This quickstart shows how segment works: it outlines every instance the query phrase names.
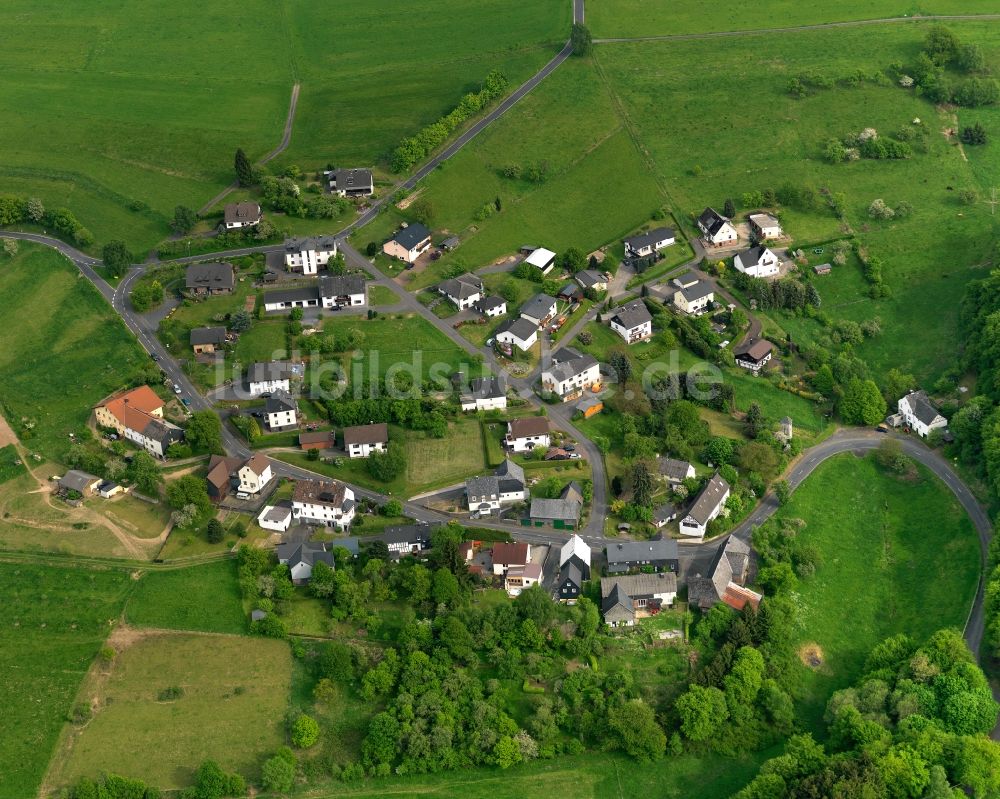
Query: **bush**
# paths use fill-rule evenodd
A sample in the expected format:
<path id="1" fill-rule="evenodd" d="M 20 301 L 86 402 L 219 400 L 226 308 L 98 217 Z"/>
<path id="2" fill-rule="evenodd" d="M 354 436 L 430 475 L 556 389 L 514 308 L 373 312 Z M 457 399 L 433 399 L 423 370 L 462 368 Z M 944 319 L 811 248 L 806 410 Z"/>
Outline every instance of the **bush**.
<path id="1" fill-rule="evenodd" d="M 293 722 L 291 732 L 291 739 L 294 746 L 301 749 L 312 747 L 318 741 L 320 730 L 318 722 L 314 719 L 306 714 L 302 714 Z"/>

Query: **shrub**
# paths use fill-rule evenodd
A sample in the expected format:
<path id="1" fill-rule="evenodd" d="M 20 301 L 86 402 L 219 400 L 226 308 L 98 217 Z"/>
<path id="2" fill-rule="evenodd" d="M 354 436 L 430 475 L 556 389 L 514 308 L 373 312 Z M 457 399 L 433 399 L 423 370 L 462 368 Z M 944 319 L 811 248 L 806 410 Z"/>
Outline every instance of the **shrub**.
<path id="1" fill-rule="evenodd" d="M 320 730 L 318 722 L 311 717 L 305 714 L 300 714 L 292 724 L 291 735 L 292 744 L 298 748 L 308 748 L 314 745 L 318 741 Z"/>

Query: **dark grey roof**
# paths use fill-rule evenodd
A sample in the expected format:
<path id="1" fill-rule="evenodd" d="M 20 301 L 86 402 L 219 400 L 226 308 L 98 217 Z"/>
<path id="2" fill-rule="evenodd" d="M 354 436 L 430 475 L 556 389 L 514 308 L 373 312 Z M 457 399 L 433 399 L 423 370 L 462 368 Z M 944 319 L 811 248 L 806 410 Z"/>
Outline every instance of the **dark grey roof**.
<path id="1" fill-rule="evenodd" d="M 751 266 L 759 264 L 762 257 L 769 248 L 765 245 L 756 245 L 738 253 L 736 257 L 745 268 Z"/>
<path id="2" fill-rule="evenodd" d="M 568 581 L 581 590 L 583 584 L 584 578 L 582 570 L 578 561 L 576 558 L 571 558 L 561 567 L 559 580 L 560 584 Z"/>
<path id="3" fill-rule="evenodd" d="M 686 461 L 668 458 L 659 458 L 659 473 L 667 478 L 675 480 L 685 480 L 688 474 L 691 464 Z"/>
<path id="4" fill-rule="evenodd" d="M 645 304 L 641 299 L 637 299 L 616 309 L 610 320 L 627 330 L 631 330 L 653 320 Z"/>
<path id="5" fill-rule="evenodd" d="M 345 446 L 357 444 L 376 444 L 385 443 L 389 441 L 388 427 L 387 423 L 374 423 L 372 424 L 346 427 L 343 432 L 343 438 Z"/>
<path id="6" fill-rule="evenodd" d="M 438 288 L 439 292 L 456 299 L 463 300 L 478 294 L 481 294 L 483 290 L 483 283 L 479 278 L 471 274 L 467 273 L 454 278 L 446 280 L 439 284 Z"/>
<path id="7" fill-rule="evenodd" d="M 238 222 L 247 223 L 252 223 L 258 221 L 261 217 L 261 206 L 255 202 L 245 201 L 244 202 L 230 203 L 226 204 L 224 208 L 224 220 L 227 225 Z"/>
<path id="8" fill-rule="evenodd" d="M 677 286 L 682 288 L 688 286 L 694 285 L 698 283 L 699 279 L 693 271 L 688 270 L 672 279 L 672 283 Z"/>
<path id="9" fill-rule="evenodd" d="M 750 548 L 747 544 L 734 536 L 730 536 L 725 543 L 719 546 L 710 565 L 706 576 L 699 575 L 688 578 L 688 588 L 689 602 L 705 609 L 721 601 L 727 587 L 734 578 L 743 579 L 749 559 Z"/>
<path id="10" fill-rule="evenodd" d="M 331 252 L 337 249 L 336 238 L 331 235 L 325 236 L 303 237 L 286 240 L 284 246 L 287 253 L 298 253 L 302 251 L 322 251 Z"/>
<path id="11" fill-rule="evenodd" d="M 631 614 L 634 613 L 634 605 L 632 600 L 622 586 L 615 582 L 607 595 L 603 597 L 602 604 L 602 611 L 606 616 L 613 608 L 620 607 Z"/>
<path id="12" fill-rule="evenodd" d="M 254 362 L 247 370 L 247 381 L 251 383 L 276 381 L 290 379 L 300 373 L 287 361 L 270 361 L 268 362 Z"/>
<path id="13" fill-rule="evenodd" d="M 264 304 L 294 302 L 302 302 L 319 299 L 318 286 L 307 286 L 305 287 L 286 289 L 268 292 L 264 296 Z"/>
<path id="14" fill-rule="evenodd" d="M 573 281 L 569 281 L 559 290 L 558 295 L 562 297 L 570 297 L 577 296 L 581 290 L 579 285 Z"/>
<path id="15" fill-rule="evenodd" d="M 324 298 L 331 298 L 365 293 L 365 280 L 360 275 L 322 275 L 319 280 L 319 295 Z"/>
<path id="16" fill-rule="evenodd" d="M 147 438 L 158 442 L 165 449 L 172 442 L 181 440 L 184 436 L 183 430 L 175 425 L 157 418 L 151 417 L 143 430 L 139 431 Z"/>
<path id="17" fill-rule="evenodd" d="M 667 227 L 660 227 L 645 233 L 629 237 L 625 239 L 625 243 L 632 249 L 637 251 L 650 246 L 655 246 L 658 242 L 675 238 L 675 232 L 673 228 Z"/>
<path id="18" fill-rule="evenodd" d="M 607 577 L 601 579 L 601 588 L 602 598 L 607 598 L 615 588 L 623 590 L 630 598 L 651 596 L 655 594 L 666 593 L 677 593 L 677 582 L 676 575 L 671 572 L 659 572 L 652 574 L 643 574 Z"/>
<path id="19" fill-rule="evenodd" d="M 223 344 L 226 340 L 226 328 L 222 327 L 203 327 L 190 330 L 190 341 L 191 345 L 217 344 Z"/>
<path id="20" fill-rule="evenodd" d="M 500 481 L 496 475 L 481 476 L 471 477 L 466 480 L 466 492 L 471 501 L 478 501 L 492 497 L 498 499 L 500 491 Z"/>
<path id="21" fill-rule="evenodd" d="M 277 548 L 277 554 L 279 561 L 287 561 L 287 565 L 291 568 L 302 563 L 312 566 L 317 563 L 322 562 L 333 568 L 335 564 L 332 552 L 327 550 L 325 544 L 306 543 L 280 543 Z"/>
<path id="22" fill-rule="evenodd" d="M 81 493 L 100 479 L 99 477 L 80 470 L 69 470 L 65 474 L 59 481 L 59 485 L 63 488 L 76 491 Z"/>
<path id="23" fill-rule="evenodd" d="M 531 519 L 546 520 L 578 520 L 581 512 L 581 507 L 579 501 L 568 499 L 558 499 L 536 498 L 531 501 L 530 515 Z"/>
<path id="24" fill-rule="evenodd" d="M 418 222 L 408 224 L 410 225 L 397 231 L 392 240 L 407 250 L 411 250 L 426 239 L 430 237 L 431 233 L 429 229 L 424 225 Z"/>
<path id="25" fill-rule="evenodd" d="M 331 542 L 331 548 L 335 549 L 339 547 L 347 549 L 353 556 L 358 556 L 360 549 L 359 538 L 351 536 L 340 539 L 336 539 Z"/>
<path id="26" fill-rule="evenodd" d="M 432 530 L 438 525 L 414 524 L 388 527 L 381 537 L 387 544 L 399 543 L 408 544 L 419 544 L 429 547 Z"/>
<path id="27" fill-rule="evenodd" d="M 581 354 L 568 360 L 558 360 L 550 368 L 545 371 L 553 376 L 557 380 L 561 382 L 571 379 L 598 363 L 596 359 L 591 355 L 587 354 Z"/>
<path id="28" fill-rule="evenodd" d="M 511 480 L 519 482 L 523 486 L 525 483 L 525 473 L 522 467 L 507 457 L 496 469 L 495 474 L 503 480 Z"/>
<path id="29" fill-rule="evenodd" d="M 373 177 L 370 169 L 360 168 L 353 169 L 339 169 L 335 170 L 329 175 L 332 185 L 339 191 L 355 191 L 361 189 L 370 191 L 373 186 Z"/>
<path id="30" fill-rule="evenodd" d="M 632 563 L 636 564 L 647 561 L 652 562 L 678 560 L 678 545 L 676 540 L 667 538 L 645 541 L 628 541 L 609 543 L 606 549 L 607 561 L 609 565 L 616 564 L 624 565 Z"/>
<path id="31" fill-rule="evenodd" d="M 232 264 L 220 262 L 193 264 L 187 267 L 185 280 L 186 288 L 191 289 L 203 288 L 208 289 L 232 289 L 234 285 L 234 272 Z"/>
<path id="32" fill-rule="evenodd" d="M 470 383 L 470 394 L 473 398 L 480 399 L 493 399 L 504 397 L 506 393 L 496 376 L 474 378 Z"/>
<path id="33" fill-rule="evenodd" d="M 703 212 L 698 220 L 698 225 L 707 230 L 710 235 L 714 235 L 729 221 L 712 208 L 708 207 Z"/>
<path id="34" fill-rule="evenodd" d="M 730 486 L 726 480 L 716 472 L 701 491 L 688 511 L 685 518 L 692 518 L 701 525 L 707 524 L 709 517 L 719 505 L 724 494 L 729 490 Z"/>
<path id="35" fill-rule="evenodd" d="M 526 302 L 520 309 L 521 315 L 535 319 L 540 320 L 549 314 L 553 306 L 557 306 L 557 299 L 543 293 L 539 293 Z"/>
<path id="36" fill-rule="evenodd" d="M 606 283 L 607 281 L 603 275 L 595 270 L 586 269 L 579 272 L 575 275 L 575 279 L 584 289 L 588 289 L 599 283 Z"/>
<path id="37" fill-rule="evenodd" d="M 914 414 L 924 425 L 931 425 L 940 414 L 930 401 L 925 391 L 921 390 L 908 393 L 905 398 L 912 409 Z"/>
<path id="38" fill-rule="evenodd" d="M 272 395 L 265 400 L 265 412 L 272 413 L 296 410 L 297 408 L 295 400 L 291 395 L 286 392 L 280 390 L 272 393 Z"/>
<path id="39" fill-rule="evenodd" d="M 530 339 L 532 335 L 537 333 L 537 325 L 522 317 L 504 320 L 496 331 L 497 334 L 509 332 L 517 338 L 523 341 Z"/>
<path id="40" fill-rule="evenodd" d="M 698 282 L 690 286 L 678 289 L 687 302 L 691 302 L 708 296 L 714 293 L 714 286 L 707 281 L 699 280 Z"/>
<path id="41" fill-rule="evenodd" d="M 670 521 L 678 515 L 679 511 L 677 507 L 673 504 L 668 503 L 657 506 L 653 513 L 653 521 L 658 523 Z"/>
<path id="42" fill-rule="evenodd" d="M 506 301 L 501 297 L 493 295 L 479 300 L 474 303 L 474 307 L 481 312 L 484 313 L 506 306 Z"/>

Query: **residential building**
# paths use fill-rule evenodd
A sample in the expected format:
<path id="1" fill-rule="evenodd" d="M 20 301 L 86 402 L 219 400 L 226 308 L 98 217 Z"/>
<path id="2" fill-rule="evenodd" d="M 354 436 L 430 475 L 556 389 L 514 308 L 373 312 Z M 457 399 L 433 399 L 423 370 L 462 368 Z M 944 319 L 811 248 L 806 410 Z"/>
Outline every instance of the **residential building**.
<path id="1" fill-rule="evenodd" d="M 545 248 L 536 248 L 525 258 L 525 262 L 539 270 L 542 275 L 548 274 L 553 268 L 556 256 L 554 252 Z"/>
<path id="2" fill-rule="evenodd" d="M 784 235 L 779 220 L 771 214 L 765 213 L 750 214 L 748 218 L 751 234 L 755 239 L 760 240 L 778 239 Z"/>
<path id="3" fill-rule="evenodd" d="M 232 230 L 255 226 L 262 220 L 262 214 L 260 205 L 254 202 L 246 201 L 226 204 L 224 208 L 224 226 L 226 230 Z"/>
<path id="4" fill-rule="evenodd" d="M 264 413 L 268 428 L 273 431 L 286 429 L 297 426 L 297 404 L 294 398 L 287 392 L 279 390 L 273 392 L 265 401 Z"/>
<path id="5" fill-rule="evenodd" d="M 763 278 L 770 277 L 778 274 L 780 267 L 780 260 L 769 248 L 763 245 L 756 245 L 735 255 L 732 263 L 736 269 L 752 277 Z"/>
<path id="6" fill-rule="evenodd" d="M 701 491 L 678 525 L 682 535 L 696 537 L 703 537 L 707 530 L 708 524 L 720 514 L 730 493 L 730 486 L 726 480 L 716 472 Z"/>
<path id="7" fill-rule="evenodd" d="M 494 318 L 506 314 L 507 310 L 507 305 L 505 300 L 501 297 L 493 295 L 494 296 L 485 297 L 473 303 L 473 307 L 480 313 L 489 318 Z"/>
<path id="8" fill-rule="evenodd" d="M 431 548 L 431 533 L 438 525 L 418 524 L 410 524 L 391 527 L 387 528 L 381 537 L 393 557 L 398 558 L 408 554 L 417 554 Z"/>
<path id="9" fill-rule="evenodd" d="M 539 329 L 543 327 L 557 314 L 557 300 L 549 295 L 539 293 L 526 302 L 520 309 L 520 316 L 536 325 Z"/>
<path id="10" fill-rule="evenodd" d="M 930 401 L 924 390 L 910 392 L 898 401 L 898 412 L 902 416 L 904 423 L 920 436 L 925 438 L 933 429 L 944 429 L 947 425 L 947 419 L 941 415 Z"/>
<path id="11" fill-rule="evenodd" d="M 190 293 L 201 296 L 208 296 L 232 293 L 235 287 L 234 270 L 232 264 L 220 262 L 192 264 L 187 267 L 185 275 L 185 289 Z"/>
<path id="12" fill-rule="evenodd" d="M 335 435 L 333 430 L 328 431 L 304 432 L 299 434 L 298 441 L 300 449 L 306 451 L 332 449 L 335 444 Z"/>
<path id="13" fill-rule="evenodd" d="M 431 246 L 431 232 L 426 226 L 420 223 L 414 222 L 398 230 L 394 236 L 383 244 L 383 252 L 393 258 L 412 264 Z"/>
<path id="14" fill-rule="evenodd" d="M 467 506 L 470 511 L 483 515 L 490 515 L 506 506 L 526 500 L 529 496 L 523 468 L 508 458 L 497 468 L 494 474 L 466 479 L 466 490 Z"/>
<path id="15" fill-rule="evenodd" d="M 688 462 L 676 459 L 661 457 L 658 460 L 658 469 L 660 477 L 670 484 L 675 485 L 681 484 L 688 479 L 694 478 L 696 474 L 694 466 Z"/>
<path id="16" fill-rule="evenodd" d="M 626 343 L 630 344 L 650 338 L 652 334 L 652 317 L 642 299 L 636 299 L 614 310 L 609 322 L 610 328 L 621 336 Z"/>
<path id="17" fill-rule="evenodd" d="M 714 301 L 714 287 L 707 281 L 699 280 L 694 284 L 674 292 L 673 303 L 679 310 L 690 315 L 702 314 Z"/>
<path id="18" fill-rule="evenodd" d="M 564 402 L 579 398 L 583 392 L 601 384 L 600 369 L 599 363 L 592 355 L 580 353 L 566 346 L 552 355 L 552 364 L 542 371 L 541 382 L 543 390 L 557 394 Z"/>
<path id="19" fill-rule="evenodd" d="M 522 566 L 512 566 L 508 568 L 504 577 L 504 588 L 510 597 L 516 597 L 524 590 L 541 583 L 544 577 L 543 572 L 543 565 L 539 563 L 529 563 Z"/>
<path id="20" fill-rule="evenodd" d="M 652 254 L 675 243 L 675 232 L 673 228 L 665 227 L 660 227 L 645 233 L 639 234 L 624 239 L 626 257 L 644 257 Z"/>
<path id="21" fill-rule="evenodd" d="M 292 513 L 295 520 L 305 523 L 330 526 L 345 530 L 350 524 L 355 514 L 355 496 L 353 491 L 340 481 L 301 480 L 296 483 L 292 497 Z"/>
<path id="22" fill-rule="evenodd" d="M 692 271 L 687 271 L 672 279 L 671 283 L 678 288 L 682 289 L 686 288 L 690 288 L 698 284 L 702 280 Z"/>
<path id="23" fill-rule="evenodd" d="M 560 566 L 559 577 L 556 584 L 555 597 L 558 601 L 573 603 L 579 598 L 585 581 L 590 579 L 591 571 L 591 548 L 575 533 L 562 547 L 560 551 Z"/>
<path id="24" fill-rule="evenodd" d="M 260 494 L 273 478 L 270 459 L 265 455 L 257 452 L 248 459 L 216 455 L 211 456 L 206 477 L 207 491 L 213 501 L 218 502 L 226 498 L 231 492 L 235 492 L 254 496 Z"/>
<path id="25" fill-rule="evenodd" d="M 612 627 L 625 626 L 633 626 L 637 619 L 658 614 L 662 608 L 673 605 L 677 592 L 677 582 L 676 575 L 670 572 L 608 577 L 601 578 L 602 610 L 607 625 Z"/>
<path id="26" fill-rule="evenodd" d="M 705 576 L 698 574 L 689 577 L 687 581 L 689 605 L 698 607 L 706 611 L 716 604 L 722 602 L 741 612 L 747 603 L 756 609 L 762 599 L 761 594 L 744 587 L 749 564 L 750 552 L 749 545 L 735 536 L 729 536 L 725 542 L 720 545 Z"/>
<path id="27" fill-rule="evenodd" d="M 529 351 L 538 341 L 538 325 L 522 317 L 513 319 L 508 319 L 501 323 L 495 334 L 495 338 L 498 343 L 516 346 L 522 351 Z"/>
<path id="28" fill-rule="evenodd" d="M 84 497 L 92 496 L 97 490 L 102 483 L 102 479 L 96 476 L 80 470 L 69 470 L 58 480 L 58 487 L 64 491 L 73 491 L 78 493 Z"/>
<path id="29" fill-rule="evenodd" d="M 321 236 L 293 239 L 285 242 L 284 264 L 288 270 L 300 272 L 305 276 L 316 276 L 320 268 L 326 267 L 330 259 L 336 255 L 338 251 L 337 240 L 332 236 Z"/>
<path id="30" fill-rule="evenodd" d="M 373 424 L 348 427 L 344 429 L 343 434 L 344 448 L 350 458 L 366 458 L 374 452 L 384 453 L 387 449 L 389 439 L 388 432 L 388 427 L 386 423 L 377 423 Z"/>
<path id="31" fill-rule="evenodd" d="M 761 370 L 772 359 L 773 345 L 767 339 L 747 339 L 733 350 L 736 365 L 750 371 L 755 375 L 759 374 Z"/>
<path id="32" fill-rule="evenodd" d="M 734 245 L 738 239 L 738 233 L 728 218 L 724 217 L 712 208 L 708 207 L 703 212 L 696 222 L 706 242 L 717 247 Z"/>
<path id="33" fill-rule="evenodd" d="M 503 409 L 507 408 L 507 400 L 506 391 L 500 383 L 500 379 L 494 376 L 475 378 L 470 382 L 469 391 L 462 394 L 460 399 L 462 411 L 483 411 Z"/>
<path id="34" fill-rule="evenodd" d="M 164 457 L 170 444 L 182 440 L 184 436 L 183 429 L 163 419 L 163 401 L 146 385 L 114 395 L 94 408 L 98 426 L 111 428 L 128 440 L 157 457 Z"/>
<path id="35" fill-rule="evenodd" d="M 609 574 L 623 574 L 633 570 L 652 569 L 657 572 L 664 571 L 677 572 L 679 568 L 679 552 L 677 540 L 661 537 L 652 540 L 638 541 L 625 541 L 609 543 L 606 548 L 607 570 Z"/>
<path id="36" fill-rule="evenodd" d="M 292 510 L 290 506 L 286 504 L 279 505 L 266 505 L 258 515 L 257 522 L 260 527 L 267 530 L 284 533 L 289 529 L 292 519 Z"/>
<path id="37" fill-rule="evenodd" d="M 446 280 L 439 284 L 437 288 L 438 293 L 444 296 L 457 306 L 460 311 L 471 307 L 483 297 L 484 288 L 482 280 L 472 273 L 466 273 L 454 278 Z"/>
<path id="38" fill-rule="evenodd" d="M 595 270 L 587 269 L 579 272 L 575 275 L 575 279 L 584 291 L 591 290 L 598 292 L 603 292 L 607 290 L 608 286 L 607 279 L 605 275 Z"/>
<path id="39" fill-rule="evenodd" d="M 192 329 L 190 333 L 190 343 L 195 354 L 211 354 L 224 345 L 227 339 L 227 332 L 225 327 L 204 327 Z"/>
<path id="40" fill-rule="evenodd" d="M 326 543 L 299 542 L 301 543 L 282 543 L 278 545 L 276 553 L 280 564 L 288 565 L 292 583 L 301 584 L 307 582 L 311 579 L 315 564 L 324 563 L 331 569 L 335 569 L 335 563 L 332 551 L 328 549 Z"/>
<path id="41" fill-rule="evenodd" d="M 358 307 L 367 304 L 365 279 L 359 275 L 322 275 L 314 285 L 268 292 L 264 295 L 264 308 L 266 312 L 286 311 L 295 308 L 323 308 Z"/>
<path id="42" fill-rule="evenodd" d="M 491 555 L 493 574 L 497 576 L 504 576 L 510 567 L 523 567 L 531 562 L 531 547 L 526 542 L 496 542 L 491 551 Z"/>
<path id="43" fill-rule="evenodd" d="M 287 361 L 271 361 L 269 362 L 254 362 L 247 370 L 246 379 L 248 391 L 253 397 L 277 391 L 291 392 L 292 379 L 301 379 L 304 375 L 304 364 Z"/>
<path id="44" fill-rule="evenodd" d="M 571 482 L 563 491 L 560 497 L 555 499 L 543 498 L 532 499 L 530 508 L 529 517 L 533 523 L 550 523 L 557 527 L 565 527 L 572 529 L 578 525 L 583 505 L 582 498 Z"/>
<path id="45" fill-rule="evenodd" d="M 680 509 L 675 505 L 671 503 L 665 503 L 656 507 L 653 512 L 652 523 L 656 529 L 661 529 L 679 516 Z"/>
<path id="46" fill-rule="evenodd" d="M 364 197 L 371 196 L 374 192 L 373 175 L 371 169 L 360 168 L 340 169 L 324 171 L 328 192 L 343 197 Z"/>
<path id="47" fill-rule="evenodd" d="M 508 430 L 505 440 L 506 447 L 514 452 L 529 452 L 538 446 L 549 447 L 551 443 L 551 439 L 549 431 L 549 423 L 547 417 L 533 416 L 511 420 L 508 424 Z"/>

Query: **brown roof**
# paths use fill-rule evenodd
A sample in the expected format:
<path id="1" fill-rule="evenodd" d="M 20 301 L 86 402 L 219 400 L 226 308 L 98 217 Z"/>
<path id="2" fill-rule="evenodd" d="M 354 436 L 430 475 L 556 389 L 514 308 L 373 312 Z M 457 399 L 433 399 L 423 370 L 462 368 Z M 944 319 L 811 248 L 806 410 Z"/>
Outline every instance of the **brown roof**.
<path id="1" fill-rule="evenodd" d="M 293 501 L 324 505 L 339 508 L 343 505 L 345 498 L 345 485 L 338 481 L 327 481 L 301 480 L 296 482 L 292 497 Z"/>
<path id="2" fill-rule="evenodd" d="M 529 544 L 522 542 L 515 542 L 511 543 L 499 542 L 494 544 L 492 551 L 492 559 L 495 564 L 508 565 L 523 565 L 528 563 L 529 553 Z"/>
<path id="3" fill-rule="evenodd" d="M 549 433 L 549 423 L 546 417 L 533 416 L 513 420 L 509 423 L 510 427 L 510 433 L 513 438 L 544 435 Z"/>
<path id="4" fill-rule="evenodd" d="M 329 443 L 334 431 L 320 431 L 318 432 L 308 432 L 300 433 L 298 437 L 299 445 L 322 444 Z"/>
<path id="5" fill-rule="evenodd" d="M 259 476 L 265 471 L 269 464 L 269 460 L 267 456 L 261 453 L 255 453 L 252 457 L 239 467 L 247 466 L 255 474 Z"/>
<path id="6" fill-rule="evenodd" d="M 754 339 L 741 345 L 734 350 L 734 355 L 737 357 L 747 356 L 754 361 L 759 361 L 773 351 L 773 345 L 767 339 Z"/>
<path id="7" fill-rule="evenodd" d="M 726 604 L 738 611 L 742 611 L 746 604 L 750 604 L 756 611 L 762 598 L 760 594 L 731 582 L 730 582 L 722 595 L 722 601 Z"/>
<path id="8" fill-rule="evenodd" d="M 206 476 L 207 481 L 217 488 L 222 489 L 229 485 L 230 475 L 241 467 L 243 462 L 240 458 L 212 455 L 209 464 L 208 472 Z"/>
<path id="9" fill-rule="evenodd" d="M 350 427 L 345 428 L 343 434 L 345 447 L 355 444 L 372 444 L 386 442 L 388 441 L 388 426 L 384 423 L 373 424 Z"/>
<path id="10" fill-rule="evenodd" d="M 232 224 L 238 222 L 252 222 L 260 219 L 261 215 L 261 208 L 259 204 L 252 202 L 239 202 L 237 203 L 230 203 L 225 206 L 224 212 L 225 224 Z"/>

